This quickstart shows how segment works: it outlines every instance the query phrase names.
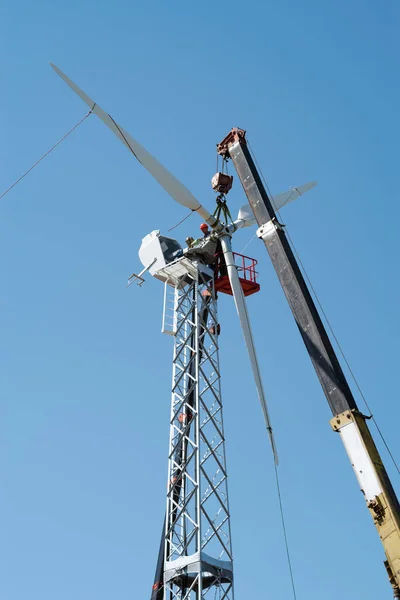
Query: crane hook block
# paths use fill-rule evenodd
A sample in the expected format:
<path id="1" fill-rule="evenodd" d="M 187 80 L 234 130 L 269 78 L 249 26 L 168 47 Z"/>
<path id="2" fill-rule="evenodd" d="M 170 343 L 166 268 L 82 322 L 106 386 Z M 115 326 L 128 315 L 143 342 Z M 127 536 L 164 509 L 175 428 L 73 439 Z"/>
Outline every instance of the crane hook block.
<path id="1" fill-rule="evenodd" d="M 223 194 L 227 194 L 231 190 L 233 182 L 233 176 L 228 175 L 224 173 L 218 172 L 213 177 L 211 181 L 212 187 L 215 191 Z"/>

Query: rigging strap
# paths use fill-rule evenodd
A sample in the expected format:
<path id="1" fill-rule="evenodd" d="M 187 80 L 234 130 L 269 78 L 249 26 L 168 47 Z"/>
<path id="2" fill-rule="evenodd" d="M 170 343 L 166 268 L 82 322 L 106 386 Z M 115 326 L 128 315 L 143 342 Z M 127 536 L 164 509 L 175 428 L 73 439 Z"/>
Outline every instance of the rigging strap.
<path id="1" fill-rule="evenodd" d="M 213 214 L 213 217 L 218 220 L 220 220 L 221 213 L 222 213 L 225 225 L 227 225 L 229 221 L 233 223 L 231 215 L 227 204 L 225 194 L 219 194 L 216 199 L 216 208 Z"/>

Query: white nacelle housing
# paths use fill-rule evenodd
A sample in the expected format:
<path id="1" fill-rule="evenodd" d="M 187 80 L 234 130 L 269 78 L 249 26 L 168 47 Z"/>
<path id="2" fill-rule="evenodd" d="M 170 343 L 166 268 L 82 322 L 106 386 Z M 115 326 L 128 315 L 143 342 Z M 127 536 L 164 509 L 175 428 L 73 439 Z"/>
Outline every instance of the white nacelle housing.
<path id="1" fill-rule="evenodd" d="M 182 248 L 177 240 L 161 235 L 159 230 L 154 230 L 143 238 L 141 246 L 139 250 L 139 258 L 145 268 L 152 264 L 148 270 L 151 275 L 163 281 L 167 278 L 162 274 L 158 275 L 158 272 L 168 264 L 174 261 L 178 258 L 182 256 Z"/>

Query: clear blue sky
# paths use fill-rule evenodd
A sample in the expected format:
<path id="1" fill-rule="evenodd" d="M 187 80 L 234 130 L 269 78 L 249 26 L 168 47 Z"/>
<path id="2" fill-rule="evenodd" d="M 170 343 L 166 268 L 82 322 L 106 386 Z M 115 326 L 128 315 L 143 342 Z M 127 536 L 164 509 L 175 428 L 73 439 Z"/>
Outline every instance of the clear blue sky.
<path id="1" fill-rule="evenodd" d="M 274 193 L 316 178 L 320 185 L 282 214 L 324 306 L 395 455 L 400 459 L 398 370 L 399 308 L 398 227 L 399 217 L 398 153 L 400 96 L 398 38 L 400 11 L 398 1 L 298 2 L 127 2 L 56 2 L 16 0 L 2 9 L 1 186 L 3 190 L 87 112 L 85 107 L 47 65 L 51 59 L 152 152 L 210 208 L 214 198 L 209 181 L 215 170 L 215 146 L 233 126 L 243 126 Z M 124 289 L 127 276 L 140 267 L 137 252 L 142 237 L 155 228 L 165 231 L 187 213 L 167 196 L 100 121 L 92 116 L 0 203 L 1 338 L 1 597 L 7 600 L 142 600 L 150 597 L 165 502 L 172 340 L 160 334 L 163 285 L 152 279 L 141 289 Z M 248 301 L 280 453 L 282 489 L 299 600 L 373 600 L 391 597 L 382 561 L 383 552 L 339 438 L 331 432 L 329 410 L 263 246 L 254 240 L 246 251 L 258 258 L 262 292 Z M 222 297 L 220 311 L 222 327 L 221 348 L 237 599 L 260 598 L 291 599 L 271 456 L 232 301 Z M 198 230 L 195 215 L 175 232 L 181 241 Z M 229 200 L 233 213 L 245 200 L 237 180 Z M 237 235 L 236 249 L 242 248 L 252 235 L 248 230 Z M 383 454 L 398 493 L 400 480 Z"/>

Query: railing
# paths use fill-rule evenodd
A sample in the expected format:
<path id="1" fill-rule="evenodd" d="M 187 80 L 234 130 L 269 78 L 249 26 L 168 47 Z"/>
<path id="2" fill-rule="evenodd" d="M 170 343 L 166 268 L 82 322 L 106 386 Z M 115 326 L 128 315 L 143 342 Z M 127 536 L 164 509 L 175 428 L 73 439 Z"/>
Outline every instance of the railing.
<path id="1" fill-rule="evenodd" d="M 250 257 L 234 252 L 233 251 L 233 256 L 238 273 L 239 277 L 243 279 L 252 283 L 257 283 L 257 277 L 258 273 L 256 270 L 256 266 L 258 263 L 258 261 Z M 220 277 L 224 275 L 227 275 L 226 270 L 224 258 L 222 253 L 219 253 L 217 259 L 217 270 L 216 268 L 217 277 Z"/>
<path id="2" fill-rule="evenodd" d="M 244 255 L 233 252 L 233 256 L 237 267 L 239 277 L 251 282 L 256 283 L 258 273 L 255 268 L 259 261 Z"/>

